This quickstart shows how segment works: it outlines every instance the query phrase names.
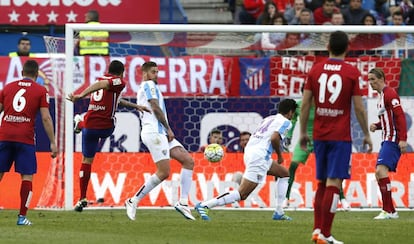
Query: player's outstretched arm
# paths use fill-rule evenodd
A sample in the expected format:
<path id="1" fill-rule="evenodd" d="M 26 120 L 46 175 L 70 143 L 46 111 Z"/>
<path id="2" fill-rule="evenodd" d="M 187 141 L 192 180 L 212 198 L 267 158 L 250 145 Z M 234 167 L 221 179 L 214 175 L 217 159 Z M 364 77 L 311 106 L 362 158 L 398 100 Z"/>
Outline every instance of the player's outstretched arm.
<path id="1" fill-rule="evenodd" d="M 42 121 L 45 131 L 48 137 L 50 142 L 51 156 L 53 158 L 55 158 L 57 155 L 58 150 L 56 144 L 54 131 L 53 124 L 50 114 L 49 109 L 45 107 L 41 107 L 40 110 Z"/>
<path id="2" fill-rule="evenodd" d="M 96 82 L 84 90 L 79 94 L 76 94 L 70 93 L 66 99 L 70 101 L 75 102 L 79 100 L 92 93 L 101 89 L 108 89 L 109 87 L 109 81 L 107 80 L 101 80 L 103 81 Z"/>
<path id="3" fill-rule="evenodd" d="M 151 113 L 151 110 L 148 108 L 144 106 L 139 105 L 134 103 L 132 103 L 124 99 L 120 99 L 119 102 L 120 105 L 127 107 L 134 108 L 141 112 L 147 112 Z"/>
<path id="4" fill-rule="evenodd" d="M 372 144 L 371 138 L 369 133 L 367 117 L 366 113 L 361 96 L 353 96 L 352 99 L 353 101 L 355 114 L 362 130 L 364 134 L 363 144 L 364 146 L 368 145 L 367 151 L 368 153 L 372 152 L 373 145 Z"/>

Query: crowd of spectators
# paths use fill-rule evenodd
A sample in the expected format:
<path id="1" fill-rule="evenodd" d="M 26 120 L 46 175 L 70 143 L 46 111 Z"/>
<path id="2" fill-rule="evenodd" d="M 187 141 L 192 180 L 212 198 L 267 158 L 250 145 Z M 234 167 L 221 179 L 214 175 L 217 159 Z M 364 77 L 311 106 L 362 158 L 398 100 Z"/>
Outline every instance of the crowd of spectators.
<path id="1" fill-rule="evenodd" d="M 391 1 L 383 0 L 224 0 L 229 3 L 229 8 L 233 15 L 235 24 L 264 25 L 325 25 L 329 24 L 336 25 L 414 25 L 414 6 L 411 0 L 395 0 Z M 279 50 L 293 46 L 299 43 L 306 43 L 308 38 L 315 38 L 312 34 L 278 33 L 262 33 L 260 39 L 257 35 L 255 39 L 260 41 L 260 47 L 265 50 L 256 53 L 263 56 L 270 56 L 280 52 Z M 361 54 L 358 50 L 375 48 L 386 44 L 394 40 L 399 39 L 403 40 L 412 39 L 412 35 L 400 34 L 360 34 L 351 36 L 353 55 Z M 395 53 L 373 51 L 365 54 L 378 55 L 395 55 Z"/>
<path id="2" fill-rule="evenodd" d="M 372 14 L 375 18 L 376 24 L 380 25 L 389 24 L 391 21 L 391 15 L 395 12 L 401 12 L 404 18 L 404 23 L 409 24 L 414 24 L 414 12 L 412 0 L 395 0 L 391 1 L 383 0 L 224 0 L 229 3 L 229 8 L 233 15 L 235 24 L 271 24 L 271 20 L 267 19 L 269 23 L 263 23 L 264 16 L 268 15 L 267 11 L 268 5 L 272 4 L 275 8 L 276 12 L 283 14 L 289 24 L 297 24 L 302 10 L 306 9 L 313 13 L 312 18 L 314 24 L 324 24 L 324 22 L 330 22 L 333 13 L 341 12 L 344 17 L 344 24 L 349 25 L 362 25 L 362 18 L 367 14 Z"/>

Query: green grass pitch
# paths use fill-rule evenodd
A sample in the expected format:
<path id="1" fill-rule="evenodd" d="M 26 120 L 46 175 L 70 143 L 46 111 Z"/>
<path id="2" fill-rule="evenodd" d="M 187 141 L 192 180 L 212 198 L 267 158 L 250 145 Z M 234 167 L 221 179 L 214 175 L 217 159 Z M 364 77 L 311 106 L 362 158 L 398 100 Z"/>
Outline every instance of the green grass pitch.
<path id="1" fill-rule="evenodd" d="M 197 221 L 186 220 L 172 208 L 165 209 L 138 209 L 136 221 L 131 221 L 126 217 L 125 210 L 121 209 L 99 210 L 85 210 L 81 213 L 69 211 L 30 210 L 27 217 L 33 222 L 33 226 L 16 226 L 18 210 L 0 210 L 0 243 L 142 243 L 172 244 L 233 243 L 267 243 L 294 244 L 311 243 L 310 239 L 313 225 L 313 211 L 287 211 L 288 215 L 292 217 L 294 221 L 272 221 L 272 211 L 268 210 L 253 211 L 245 210 L 210 210 L 212 221 L 208 222 L 200 220 L 196 213 Z M 400 218 L 395 220 L 374 221 L 372 218 L 379 212 L 367 211 L 353 211 L 349 212 L 337 212 L 333 227 L 333 235 L 348 244 L 414 243 L 414 211 L 399 211 Z"/>

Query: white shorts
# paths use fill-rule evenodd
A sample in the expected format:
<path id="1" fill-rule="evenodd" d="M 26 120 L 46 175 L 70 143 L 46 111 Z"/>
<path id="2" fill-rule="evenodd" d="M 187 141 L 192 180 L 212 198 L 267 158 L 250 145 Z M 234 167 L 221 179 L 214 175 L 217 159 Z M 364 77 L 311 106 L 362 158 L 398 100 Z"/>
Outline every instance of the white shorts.
<path id="1" fill-rule="evenodd" d="M 262 157 L 259 157 L 259 158 L 255 155 L 250 155 L 250 156 L 245 153 L 244 156 L 245 167 L 245 171 L 243 175 L 244 178 L 248 179 L 248 180 L 256 183 L 259 184 L 265 183 L 267 174 L 272 164 L 272 159 L 267 160 Z"/>
<path id="2" fill-rule="evenodd" d="M 174 139 L 170 142 L 168 142 L 167 136 L 163 134 L 155 133 L 141 133 L 141 138 L 143 142 L 148 149 L 154 162 L 156 163 L 162 160 L 169 159 L 170 159 L 170 150 L 173 148 L 178 146 L 183 147 L 181 143 L 178 140 Z"/>

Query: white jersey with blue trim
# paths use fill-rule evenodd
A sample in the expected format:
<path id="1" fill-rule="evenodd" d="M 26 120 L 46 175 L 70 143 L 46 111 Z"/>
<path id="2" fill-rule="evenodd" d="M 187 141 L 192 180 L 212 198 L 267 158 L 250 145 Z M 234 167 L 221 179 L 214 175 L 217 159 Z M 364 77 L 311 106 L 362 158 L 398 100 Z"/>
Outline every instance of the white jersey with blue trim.
<path id="1" fill-rule="evenodd" d="M 151 110 L 151 113 L 144 112 L 143 114 L 141 111 L 140 116 L 142 129 L 141 133 L 152 133 L 154 132 L 162 134 L 167 134 L 165 127 L 159 122 L 151 108 L 149 100 L 154 99 L 158 100 L 159 105 L 164 114 L 167 121 L 168 119 L 165 105 L 163 96 L 158 86 L 155 82 L 151 80 L 141 82 L 137 95 L 137 105 L 145 106 Z"/>
<path id="2" fill-rule="evenodd" d="M 284 139 L 292 125 L 291 121 L 287 119 L 287 118 L 280 114 L 269 116 L 264 119 L 256 130 L 250 138 L 245 148 L 245 154 L 254 155 L 259 158 L 265 158 L 266 160 L 270 159 L 273 152 L 274 151 L 272 145 L 271 141 L 271 137 L 274 132 L 278 132 L 281 137 L 281 141 Z"/>

